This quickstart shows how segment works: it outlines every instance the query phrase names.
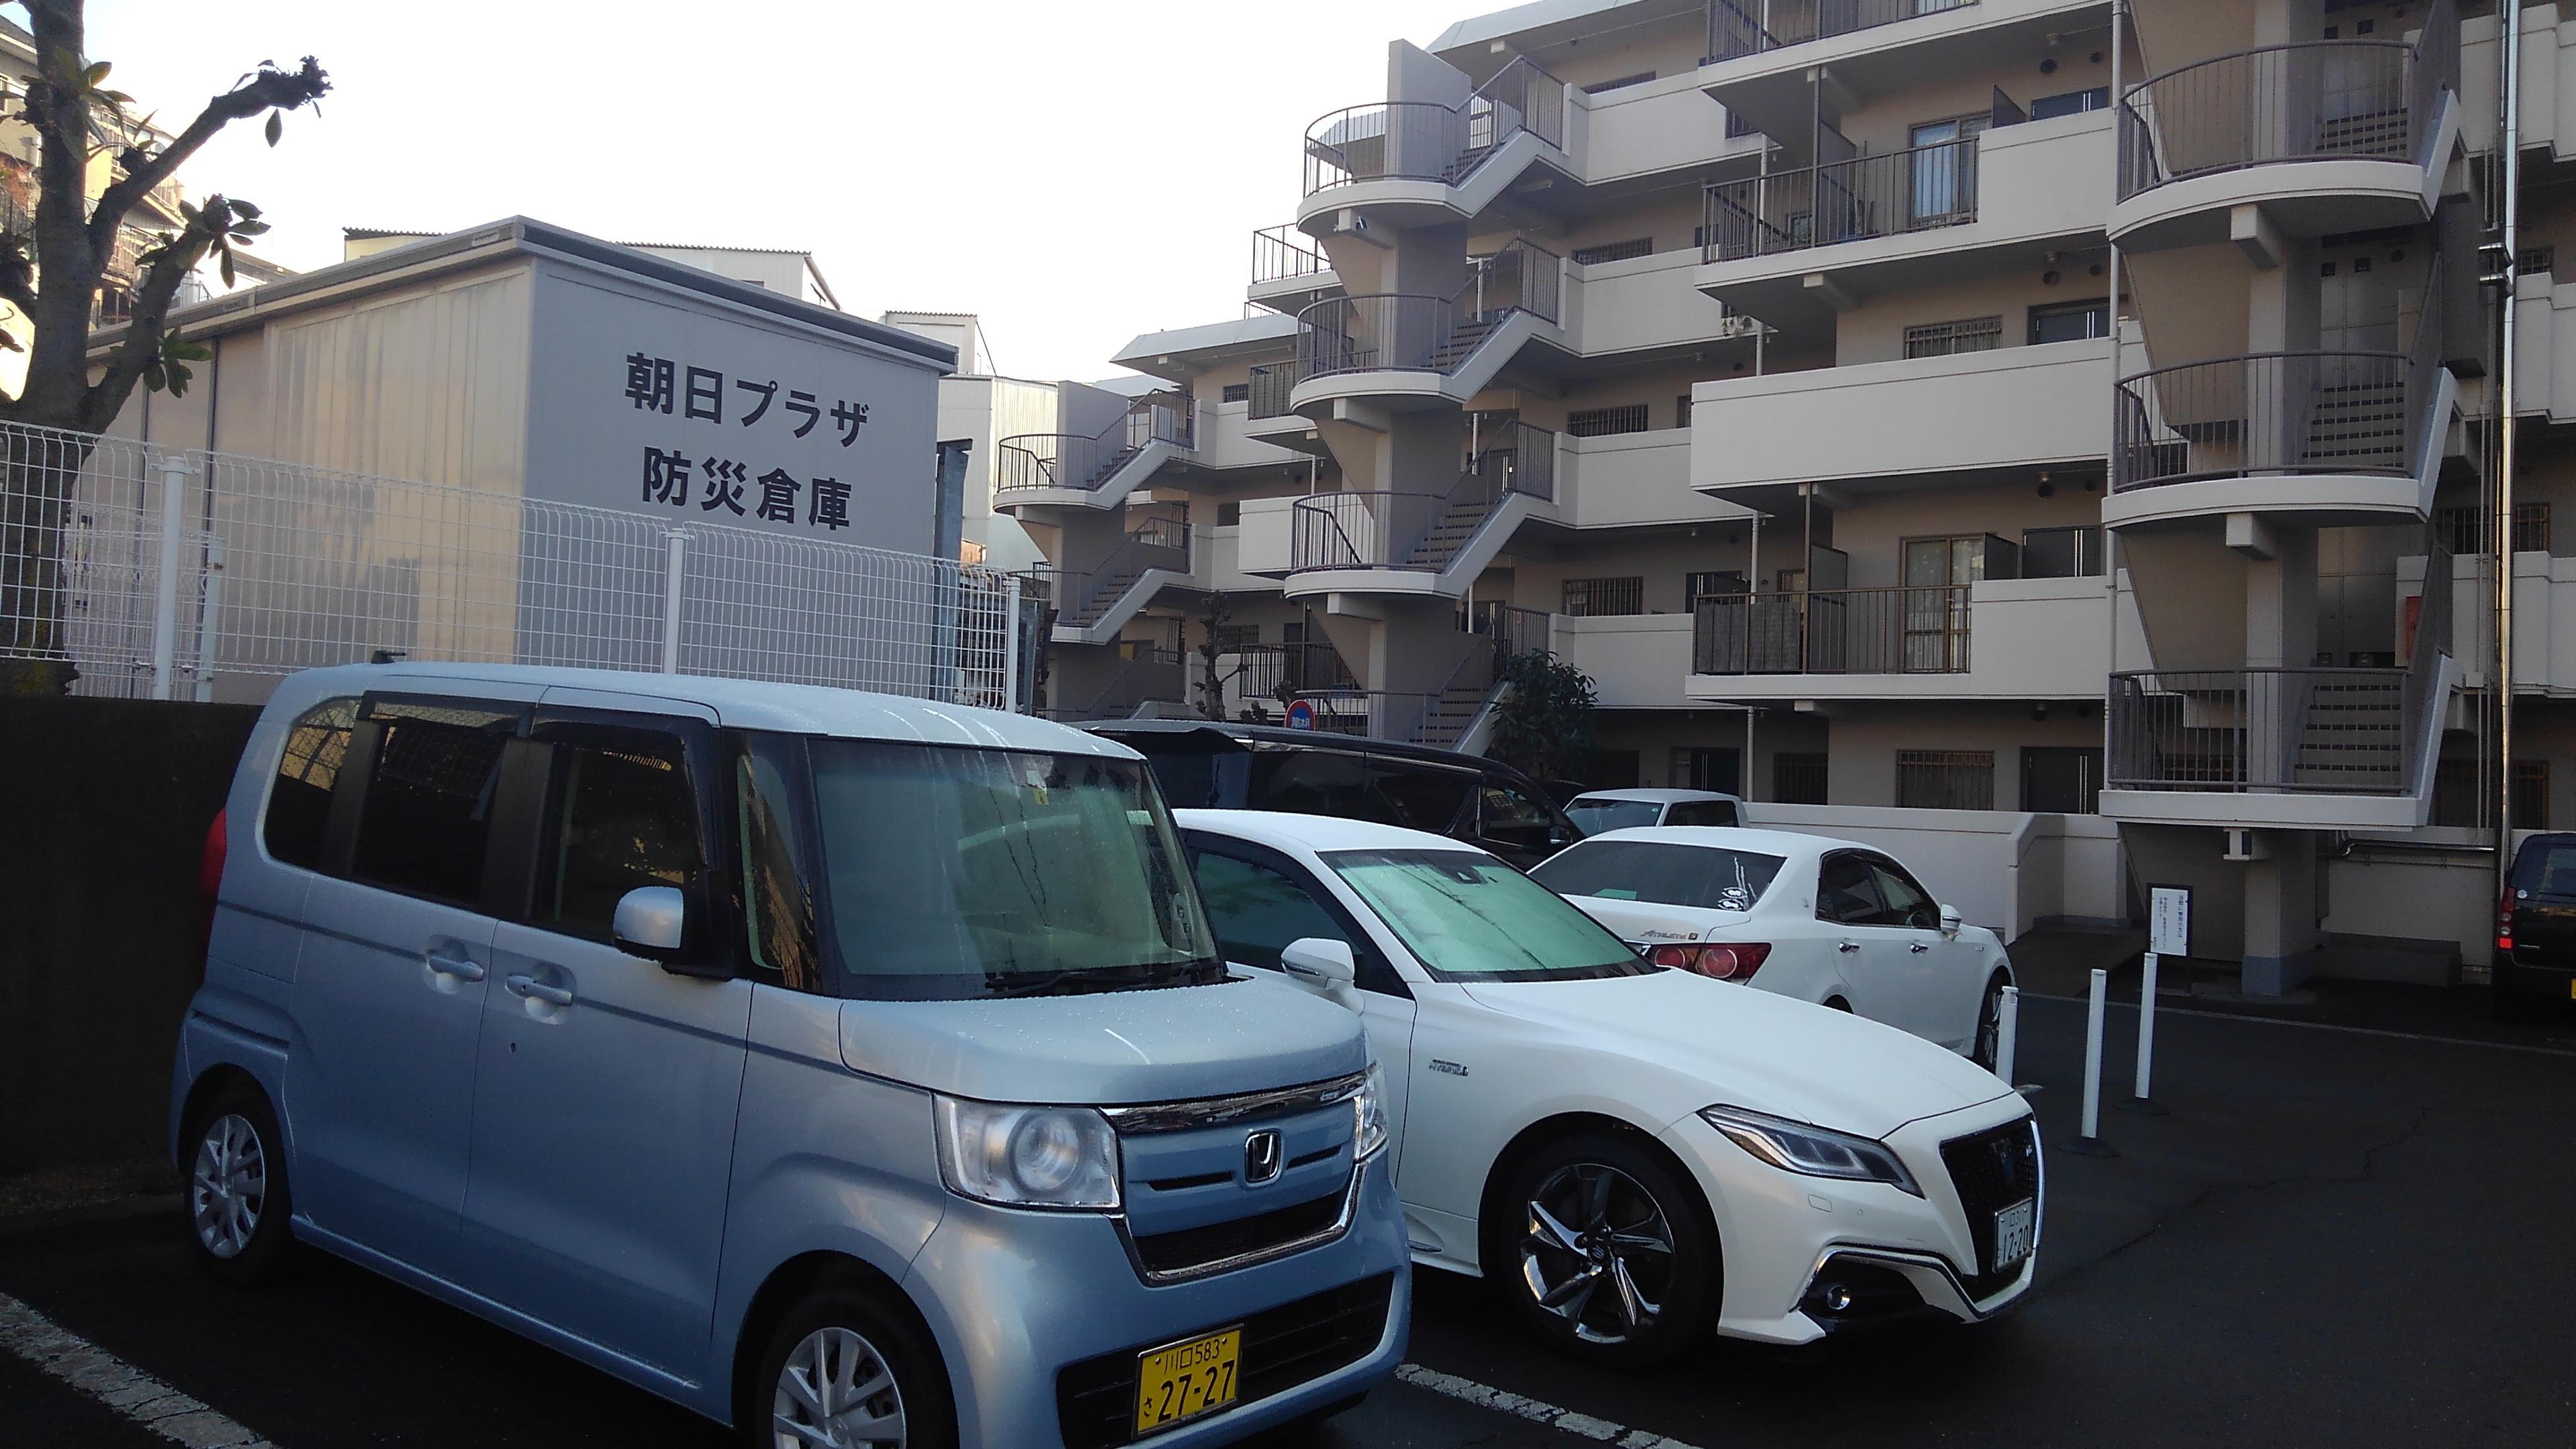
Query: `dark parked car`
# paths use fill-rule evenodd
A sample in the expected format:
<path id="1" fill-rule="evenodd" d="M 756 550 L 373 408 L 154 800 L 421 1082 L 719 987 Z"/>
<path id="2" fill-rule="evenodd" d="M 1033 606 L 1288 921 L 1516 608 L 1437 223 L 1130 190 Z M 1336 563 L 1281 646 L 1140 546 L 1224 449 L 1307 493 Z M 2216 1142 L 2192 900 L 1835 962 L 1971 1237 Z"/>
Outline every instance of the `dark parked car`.
<path id="1" fill-rule="evenodd" d="M 1172 806 L 1272 810 L 1365 820 L 1447 835 L 1471 843 L 1525 869 L 1582 836 L 1563 810 L 1531 779 L 1499 762 L 1453 751 L 1333 733 L 1210 721 L 1137 719 L 1094 723 L 1085 727 L 1144 754 Z"/>
<path id="2" fill-rule="evenodd" d="M 2516 852 L 2508 888 L 2499 904 L 2496 946 L 2491 978 L 2496 1005 L 2505 1015 L 2543 1000 L 2576 1001 L 2576 833 L 2551 833 L 2528 836 Z"/>

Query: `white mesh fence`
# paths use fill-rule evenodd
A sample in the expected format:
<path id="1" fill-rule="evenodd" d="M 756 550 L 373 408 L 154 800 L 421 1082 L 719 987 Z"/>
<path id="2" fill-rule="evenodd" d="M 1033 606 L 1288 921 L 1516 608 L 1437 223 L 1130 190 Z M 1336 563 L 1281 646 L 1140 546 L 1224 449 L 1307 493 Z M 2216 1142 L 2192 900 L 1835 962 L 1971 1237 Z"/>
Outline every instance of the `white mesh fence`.
<path id="1" fill-rule="evenodd" d="M 1013 708 L 1014 582 L 995 570 L 917 555 L 493 493 L 201 451 L 180 452 L 0 424 L 0 657 L 69 658 L 82 693 L 207 696 L 219 675 L 259 676 L 383 657 L 595 667 L 779 680 L 875 690 L 1001 708 Z M 159 588 L 166 538 L 176 538 L 176 588 Z"/>

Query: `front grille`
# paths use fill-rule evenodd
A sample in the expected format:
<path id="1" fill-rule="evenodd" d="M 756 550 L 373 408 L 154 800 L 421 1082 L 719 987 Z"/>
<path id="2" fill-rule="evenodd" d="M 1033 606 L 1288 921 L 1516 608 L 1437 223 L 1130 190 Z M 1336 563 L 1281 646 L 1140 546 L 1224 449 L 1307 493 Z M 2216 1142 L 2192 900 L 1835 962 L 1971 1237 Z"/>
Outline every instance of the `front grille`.
<path id="1" fill-rule="evenodd" d="M 1138 1258 L 1151 1271 L 1164 1274 L 1179 1273 L 1249 1254 L 1260 1253 L 1327 1231 L 1338 1221 L 1346 1194 L 1339 1192 L 1310 1201 L 1240 1219 L 1133 1238 Z"/>
<path id="2" fill-rule="evenodd" d="M 1382 1340 L 1391 1300 L 1393 1274 L 1382 1274 L 1253 1314 L 1244 1321 L 1239 1403 L 1249 1403 L 1287 1391 L 1362 1359 Z M 1139 1354 L 1173 1340 L 1166 1338 L 1074 1363 L 1059 1372 L 1057 1390 L 1061 1434 L 1068 1449 L 1099 1449 L 1132 1441 Z"/>
<path id="3" fill-rule="evenodd" d="M 2020 1264 L 1998 1272 L 1993 1264 L 1995 1213 L 2025 1199 L 2036 1199 L 2039 1189 L 2039 1157 L 2034 1118 L 2025 1117 L 1998 1127 L 1942 1143 L 1940 1151 L 1964 1210 L 1976 1255 L 1973 1271 L 1962 1279 L 1971 1302 L 1981 1301 L 2010 1286 L 2020 1276 Z"/>

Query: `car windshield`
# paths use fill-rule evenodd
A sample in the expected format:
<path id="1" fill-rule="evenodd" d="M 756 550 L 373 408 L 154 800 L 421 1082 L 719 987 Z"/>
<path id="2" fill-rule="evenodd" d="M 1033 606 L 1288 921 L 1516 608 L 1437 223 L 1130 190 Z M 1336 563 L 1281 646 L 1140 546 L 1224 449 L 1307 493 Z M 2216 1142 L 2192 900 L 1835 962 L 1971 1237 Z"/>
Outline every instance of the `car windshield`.
<path id="1" fill-rule="evenodd" d="M 1588 836 L 1617 829 L 1652 826 L 1658 823 L 1661 805 L 1653 801 L 1620 800 L 1580 797 L 1566 806 L 1566 813 L 1578 829 Z"/>
<path id="2" fill-rule="evenodd" d="M 1623 943 L 1562 898 L 1501 861 L 1480 852 L 1444 850 L 1339 851 L 1323 857 L 1436 977 L 1445 980 L 1517 981 L 1583 979 L 1653 971 Z"/>
<path id="3" fill-rule="evenodd" d="M 1779 875 L 1784 857 L 1741 850 L 1642 840 L 1580 842 L 1533 869 L 1531 878 L 1563 895 L 1731 911 L 1750 911 Z"/>
<path id="4" fill-rule="evenodd" d="M 810 753 L 829 907 L 848 995 L 949 998 L 1179 985 L 1221 979 L 1224 973 L 1162 801 L 1140 760 L 820 739 Z"/>

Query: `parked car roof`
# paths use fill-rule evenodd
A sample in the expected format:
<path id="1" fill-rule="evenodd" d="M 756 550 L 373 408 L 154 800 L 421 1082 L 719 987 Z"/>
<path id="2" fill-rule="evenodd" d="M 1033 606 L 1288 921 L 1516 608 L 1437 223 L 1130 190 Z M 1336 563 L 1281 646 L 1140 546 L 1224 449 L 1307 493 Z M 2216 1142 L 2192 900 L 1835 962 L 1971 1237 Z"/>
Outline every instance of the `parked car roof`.
<path id="1" fill-rule="evenodd" d="M 1104 737 L 1032 716 L 905 696 L 813 685 L 699 676 L 538 666 L 408 661 L 384 665 L 351 665 L 304 672 L 292 682 L 309 699 L 369 692 L 459 692 L 479 684 L 504 685 L 516 691 L 564 689 L 637 697 L 711 710 L 723 726 L 845 738 L 1137 758 L 1135 751 Z"/>
<path id="2" fill-rule="evenodd" d="M 1213 746 L 1222 739 L 1246 746 L 1263 743 L 1394 756 L 1500 773 L 1522 781 L 1528 778 L 1512 767 L 1491 758 L 1448 749 L 1365 736 L 1208 720 L 1142 718 L 1086 722 L 1080 727 L 1107 735 L 1203 736 L 1202 743 Z"/>
<path id="3" fill-rule="evenodd" d="M 1727 793 L 1681 788 L 1660 788 L 1649 787 L 1587 790 L 1575 798 L 1582 800 L 1631 801 L 1665 804 L 1705 801 L 1733 801 L 1742 803 L 1739 797 Z"/>
<path id="4" fill-rule="evenodd" d="M 1605 831 L 1568 846 L 1568 850 L 1600 842 L 1638 841 L 1751 851 L 1792 857 L 1839 849 L 1869 850 L 1877 853 L 1878 848 L 1858 842 L 1792 832 L 1742 827 L 1692 826 L 1644 826 Z"/>
<path id="5" fill-rule="evenodd" d="M 1302 847 L 1319 852 L 1349 850 L 1434 850 L 1486 854 L 1473 845 L 1449 836 L 1383 824 L 1337 817 L 1268 811 L 1190 808 L 1174 811 L 1174 820 L 1181 829 L 1203 829 L 1278 848 Z"/>

